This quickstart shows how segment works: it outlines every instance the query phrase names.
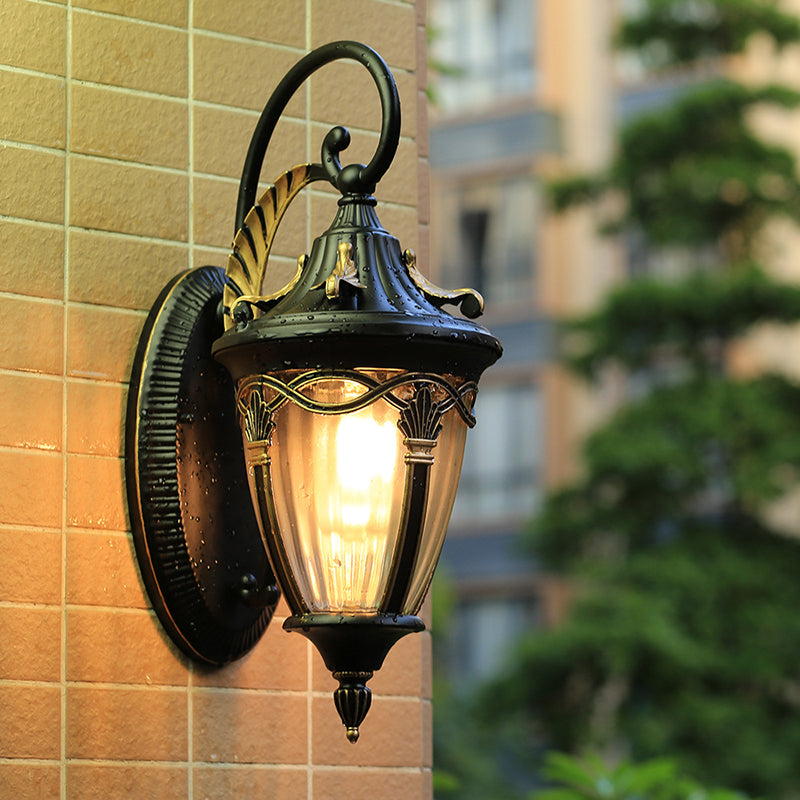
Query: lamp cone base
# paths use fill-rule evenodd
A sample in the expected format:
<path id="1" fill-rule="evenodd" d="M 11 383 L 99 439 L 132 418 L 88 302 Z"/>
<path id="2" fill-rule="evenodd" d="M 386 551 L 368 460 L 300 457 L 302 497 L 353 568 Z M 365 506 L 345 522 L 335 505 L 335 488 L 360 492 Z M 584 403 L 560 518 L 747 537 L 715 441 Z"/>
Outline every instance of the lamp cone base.
<path id="1" fill-rule="evenodd" d="M 333 695 L 336 708 L 345 727 L 348 740 L 353 744 L 359 739 L 359 728 L 371 706 L 371 691 L 365 684 L 381 666 L 390 648 L 405 635 L 424 630 L 424 623 L 417 616 L 379 613 L 361 615 L 351 614 L 310 613 L 290 617 L 283 623 L 286 630 L 299 632 L 313 643 L 322 656 L 325 664 L 339 684 Z"/>

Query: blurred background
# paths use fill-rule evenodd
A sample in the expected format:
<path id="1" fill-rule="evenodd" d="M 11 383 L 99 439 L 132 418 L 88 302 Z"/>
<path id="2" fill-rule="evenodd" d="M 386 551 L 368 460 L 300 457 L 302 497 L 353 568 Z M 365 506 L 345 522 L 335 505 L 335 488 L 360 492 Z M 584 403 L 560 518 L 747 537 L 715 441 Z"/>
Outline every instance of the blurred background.
<path id="1" fill-rule="evenodd" d="M 476 287 L 486 298 L 485 324 L 504 344 L 505 356 L 483 381 L 459 490 L 435 591 L 435 798 L 577 798 L 800 797 L 800 382 L 800 264 L 798 156 L 800 140 L 800 1 L 784 0 L 429 0 L 432 275 L 439 285 Z"/>

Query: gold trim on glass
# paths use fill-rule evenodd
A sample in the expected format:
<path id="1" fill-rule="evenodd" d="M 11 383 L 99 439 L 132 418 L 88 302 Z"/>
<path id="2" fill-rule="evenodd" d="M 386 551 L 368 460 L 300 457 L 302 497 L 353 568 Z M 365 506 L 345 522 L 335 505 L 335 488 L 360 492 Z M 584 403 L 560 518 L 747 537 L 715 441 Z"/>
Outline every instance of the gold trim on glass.
<path id="1" fill-rule="evenodd" d="M 427 433 L 438 435 L 437 424 L 442 414 L 454 407 L 468 428 L 474 427 L 475 419 L 471 409 L 477 390 L 476 383 L 469 381 L 455 385 L 442 376 L 431 373 L 400 373 L 380 382 L 357 370 L 342 370 L 320 371 L 313 370 L 298 374 L 287 382 L 272 374 L 256 374 L 242 380 L 237 387 L 236 402 L 240 417 L 245 419 L 251 402 L 264 403 L 271 414 L 287 402 L 292 402 L 308 411 L 325 414 L 344 414 L 364 408 L 379 398 L 384 398 L 391 405 L 407 414 L 410 419 L 416 416 L 425 425 L 434 419 L 425 413 L 420 413 L 419 400 L 427 396 L 426 402 L 432 402 L 436 394 L 434 427 L 430 431 L 425 427 L 419 429 L 423 435 L 411 438 L 430 438 Z M 364 387 L 363 393 L 343 403 L 332 404 L 316 401 L 301 391 L 308 385 L 332 379 L 346 379 Z M 410 388 L 418 398 L 410 400 L 407 394 Z M 260 395 L 259 401 L 253 401 L 251 396 L 254 392 Z M 264 393 L 271 395 L 268 400 Z"/>
<path id="2" fill-rule="evenodd" d="M 436 440 L 430 439 L 407 438 L 404 439 L 404 443 L 408 450 L 404 458 L 405 463 L 410 464 L 414 463 L 427 464 L 433 464 L 435 461 L 435 457 L 431 451 L 437 444 Z"/>

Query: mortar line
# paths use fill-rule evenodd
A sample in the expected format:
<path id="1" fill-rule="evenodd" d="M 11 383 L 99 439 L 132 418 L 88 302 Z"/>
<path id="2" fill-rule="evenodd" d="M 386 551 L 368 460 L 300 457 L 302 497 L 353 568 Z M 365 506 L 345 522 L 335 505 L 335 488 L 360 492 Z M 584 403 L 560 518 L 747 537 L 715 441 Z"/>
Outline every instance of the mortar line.
<path id="1" fill-rule="evenodd" d="M 188 265 L 191 270 L 195 267 L 194 187 L 195 171 L 194 134 L 195 119 L 194 94 L 194 48 L 195 40 L 194 17 L 194 0 L 189 0 L 187 14 L 187 48 L 188 70 L 187 96 L 188 104 L 188 160 L 187 164 L 188 178 L 188 218 L 187 235 L 189 248 L 188 252 L 189 258 Z M 188 671 L 186 691 L 187 703 L 186 707 L 187 719 L 187 800 L 194 800 L 194 781 L 195 761 L 193 728 L 194 706 L 194 666 L 192 661 L 188 659 L 187 666 Z"/>
<path id="2" fill-rule="evenodd" d="M 72 41 L 72 0 L 67 0 L 65 24 L 65 90 L 64 193 L 64 232 L 62 354 L 62 440 L 61 444 L 62 460 L 62 521 L 61 544 L 61 615 L 60 670 L 60 760 L 59 771 L 61 800 L 67 799 L 66 753 L 67 685 L 66 657 L 67 651 L 67 600 L 66 591 L 67 557 L 66 534 L 67 528 L 68 476 L 67 461 L 68 413 L 69 409 L 67 385 L 69 339 L 68 334 L 69 310 L 69 263 L 70 247 L 69 226 L 70 222 L 71 132 L 71 101 L 72 67 L 71 49 Z"/>

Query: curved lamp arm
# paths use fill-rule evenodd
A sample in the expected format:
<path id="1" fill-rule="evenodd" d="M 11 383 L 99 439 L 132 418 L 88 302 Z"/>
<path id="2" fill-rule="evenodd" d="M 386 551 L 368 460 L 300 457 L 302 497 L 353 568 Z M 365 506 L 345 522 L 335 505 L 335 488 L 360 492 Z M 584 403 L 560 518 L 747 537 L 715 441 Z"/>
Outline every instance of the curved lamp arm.
<path id="1" fill-rule="evenodd" d="M 337 155 L 351 143 L 349 133 L 338 125 L 326 135 L 322 147 L 322 168 L 328 180 L 342 193 L 370 194 L 390 166 L 398 146 L 401 122 L 400 104 L 397 89 L 391 72 L 380 56 L 366 45 L 352 41 L 340 41 L 323 45 L 302 58 L 283 78 L 266 104 L 254 131 L 245 161 L 238 196 L 235 231 L 241 228 L 246 215 L 255 203 L 258 182 L 266 150 L 279 118 L 291 98 L 304 81 L 319 68 L 335 60 L 348 59 L 364 64 L 378 88 L 382 109 L 382 126 L 378 147 L 369 165 L 352 164 L 342 168 Z"/>

